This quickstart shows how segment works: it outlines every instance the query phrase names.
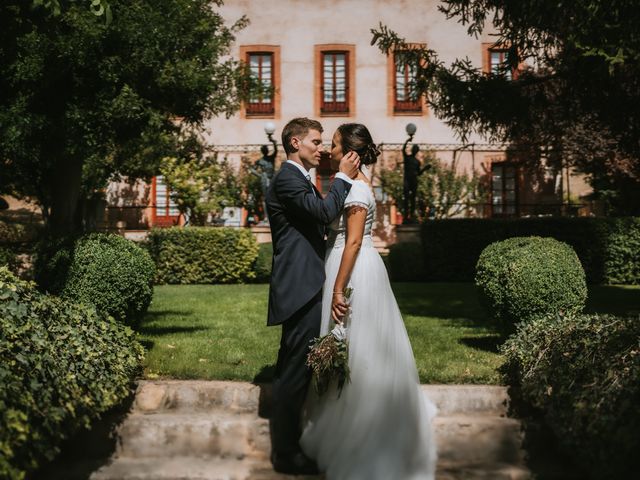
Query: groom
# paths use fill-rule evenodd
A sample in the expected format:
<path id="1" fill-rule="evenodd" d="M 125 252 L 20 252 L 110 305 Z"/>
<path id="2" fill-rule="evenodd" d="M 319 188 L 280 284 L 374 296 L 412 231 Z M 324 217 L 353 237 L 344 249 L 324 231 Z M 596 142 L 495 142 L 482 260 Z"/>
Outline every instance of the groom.
<path id="1" fill-rule="evenodd" d="M 339 215 L 351 186 L 351 178 L 356 176 L 360 159 L 354 152 L 344 156 L 329 192 L 324 199 L 311 181 L 309 170 L 319 165 L 322 151 L 322 125 L 317 121 L 306 118 L 295 118 L 284 127 L 281 140 L 288 158 L 273 179 L 266 196 L 266 203 L 274 250 L 269 297 L 268 325 L 283 325 L 273 388 L 273 405 L 270 422 L 272 446 L 271 459 L 276 472 L 292 474 L 318 474 L 316 464 L 303 454 L 299 445 L 301 433 L 301 413 L 310 379 L 310 372 L 305 363 L 311 340 L 320 334 L 322 289 L 325 278 L 324 267 L 325 244 L 324 228 Z"/>

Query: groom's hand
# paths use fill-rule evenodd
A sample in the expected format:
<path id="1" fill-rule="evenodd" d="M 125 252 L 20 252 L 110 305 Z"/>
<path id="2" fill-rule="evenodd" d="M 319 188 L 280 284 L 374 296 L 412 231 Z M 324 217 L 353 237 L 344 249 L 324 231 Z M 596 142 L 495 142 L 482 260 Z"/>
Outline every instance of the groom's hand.
<path id="1" fill-rule="evenodd" d="M 335 323 L 342 324 L 342 319 L 348 311 L 349 306 L 347 304 L 343 294 L 337 292 L 333 294 L 331 310 L 333 319 Z"/>
<path id="2" fill-rule="evenodd" d="M 360 158 L 358 154 L 354 151 L 350 151 L 341 158 L 339 166 L 339 172 L 346 174 L 350 178 L 356 178 L 360 164 Z"/>

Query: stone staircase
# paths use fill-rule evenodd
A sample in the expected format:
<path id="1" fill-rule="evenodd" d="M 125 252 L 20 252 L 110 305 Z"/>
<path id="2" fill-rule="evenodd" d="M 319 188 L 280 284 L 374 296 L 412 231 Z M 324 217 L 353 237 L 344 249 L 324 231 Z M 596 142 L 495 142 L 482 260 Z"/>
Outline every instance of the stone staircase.
<path id="1" fill-rule="evenodd" d="M 268 420 L 271 388 L 246 383 L 213 381 L 141 381 L 130 409 L 119 419 L 108 419 L 69 449 L 77 451 L 71 458 L 66 454 L 57 462 L 44 468 L 36 478 L 56 480 L 88 479 L 93 480 L 251 480 L 321 479 L 325 477 L 296 477 L 277 474 L 272 469 L 269 460 L 270 445 Z M 553 465 L 542 475 L 537 476 L 527 467 L 521 425 L 518 420 L 507 417 L 508 397 L 505 387 L 462 385 L 424 385 L 422 390 L 438 405 L 439 413 L 434 422 L 439 458 L 437 480 L 486 480 L 555 479 L 578 478 Z"/>

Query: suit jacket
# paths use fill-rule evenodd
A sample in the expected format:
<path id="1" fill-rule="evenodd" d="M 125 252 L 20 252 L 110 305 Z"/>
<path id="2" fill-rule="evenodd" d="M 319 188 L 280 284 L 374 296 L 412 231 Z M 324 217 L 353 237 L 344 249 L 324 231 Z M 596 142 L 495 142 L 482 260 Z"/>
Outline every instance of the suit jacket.
<path id="1" fill-rule="evenodd" d="M 273 246 L 273 260 L 269 296 L 268 325 L 277 325 L 283 323 L 313 298 L 322 288 L 325 278 L 324 266 L 325 246 L 325 226 L 333 221 L 340 213 L 351 186 L 348 182 L 338 178 L 333 183 L 325 199 L 294 165 L 284 163 L 273 179 L 266 196 L 266 205 L 271 231 Z"/>

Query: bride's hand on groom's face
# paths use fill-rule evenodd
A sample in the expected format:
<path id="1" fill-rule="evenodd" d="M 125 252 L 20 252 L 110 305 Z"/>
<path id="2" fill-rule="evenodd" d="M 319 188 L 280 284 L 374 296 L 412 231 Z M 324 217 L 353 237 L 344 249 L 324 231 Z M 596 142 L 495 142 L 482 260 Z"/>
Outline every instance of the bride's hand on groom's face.
<path id="1" fill-rule="evenodd" d="M 356 178 L 360 164 L 360 158 L 358 154 L 354 151 L 350 151 L 341 158 L 339 166 L 339 171 L 345 174 L 351 178 Z"/>
<path id="2" fill-rule="evenodd" d="M 349 308 L 344 297 L 343 293 L 334 293 L 332 300 L 331 312 L 334 322 L 342 324 L 342 319 L 346 314 Z"/>

